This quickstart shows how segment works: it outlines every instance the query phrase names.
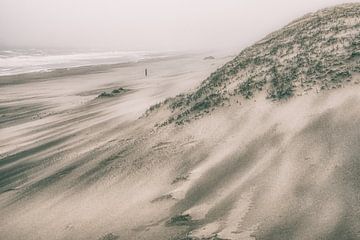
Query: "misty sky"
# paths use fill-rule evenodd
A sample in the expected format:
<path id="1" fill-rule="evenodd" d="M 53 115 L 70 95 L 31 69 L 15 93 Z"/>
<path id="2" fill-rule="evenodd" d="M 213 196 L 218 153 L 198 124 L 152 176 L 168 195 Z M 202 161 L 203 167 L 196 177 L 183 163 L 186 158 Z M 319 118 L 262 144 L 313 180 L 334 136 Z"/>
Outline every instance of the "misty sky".
<path id="1" fill-rule="evenodd" d="M 193 50 L 241 48 L 250 44 L 263 37 L 268 33 L 285 25 L 290 21 L 311 11 L 341 3 L 359 1 L 329 0 L 0 0 L 0 47 L 5 48 L 17 47 L 54 48 L 88 48 L 130 50 Z"/>

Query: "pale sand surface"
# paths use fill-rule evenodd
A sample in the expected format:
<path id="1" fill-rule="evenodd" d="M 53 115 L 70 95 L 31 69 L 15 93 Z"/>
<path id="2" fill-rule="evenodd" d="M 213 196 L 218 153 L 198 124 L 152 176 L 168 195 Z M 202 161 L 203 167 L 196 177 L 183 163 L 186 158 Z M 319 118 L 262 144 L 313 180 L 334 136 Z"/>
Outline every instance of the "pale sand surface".
<path id="1" fill-rule="evenodd" d="M 358 239 L 360 226 L 359 144 L 360 104 L 359 86 L 308 94 L 280 103 L 271 102 L 261 95 L 251 100 L 240 99 L 214 111 L 202 118 L 182 126 L 169 125 L 161 128 L 154 128 L 155 123 L 163 122 L 170 112 L 162 107 L 147 118 L 137 119 L 150 104 L 193 87 L 226 59 L 218 59 L 215 64 L 196 58 L 182 58 L 151 63 L 149 78 L 143 79 L 143 64 L 136 65 L 95 74 L 29 83 L 32 87 L 23 84 L 11 85 L 1 88 L 1 104 L 10 108 L 23 105 L 24 116 L 10 122 L 4 121 L 1 126 L 1 146 L 2 158 L 0 162 L 1 184 L 0 205 L 1 209 L 0 232 L 1 239 L 100 239 L 104 236 L 120 239 L 175 239 L 176 235 L 206 238 L 216 235 L 224 239 Z M 97 95 L 83 94 L 112 86 L 127 88 L 133 90 L 119 97 L 98 101 L 91 100 Z M 190 214 L 192 219 L 180 225 L 168 223 L 173 216 Z M 33 120 L 32 114 L 38 114 L 38 109 L 26 106 L 28 104 L 56 112 Z"/>
<path id="2" fill-rule="evenodd" d="M 118 146 L 139 141 L 133 129 L 139 127 L 133 124 L 150 106 L 171 96 L 193 89 L 213 71 L 232 58 L 220 55 L 216 60 L 204 61 L 204 55 L 183 55 L 181 56 L 136 63 L 82 68 L 56 71 L 52 73 L 40 73 L 0 78 L 0 204 L 1 212 L 0 235 L 1 239 L 51 239 L 68 237 L 78 239 L 102 233 L 101 226 L 114 216 L 121 217 L 123 212 L 138 202 L 134 197 L 140 200 L 147 197 L 146 192 L 135 194 L 138 189 L 134 186 L 144 184 L 142 179 L 129 178 L 118 182 L 115 188 L 111 187 L 115 182 L 107 180 L 100 184 L 102 175 L 111 178 L 106 167 L 122 154 L 124 158 L 134 150 L 130 148 L 118 154 Z M 99 99 L 95 98 L 103 91 L 109 92 L 121 86 L 129 91 L 114 97 Z M 120 212 L 109 214 L 110 205 L 123 205 Z M 87 230 L 83 228 L 94 219 L 99 223 Z M 149 73 L 148 77 L 144 77 L 145 67 Z M 120 186 L 125 186 L 130 192 L 124 191 Z M 153 127 L 153 123 L 148 123 L 149 127 Z M 122 224 L 128 224 L 125 219 Z"/>

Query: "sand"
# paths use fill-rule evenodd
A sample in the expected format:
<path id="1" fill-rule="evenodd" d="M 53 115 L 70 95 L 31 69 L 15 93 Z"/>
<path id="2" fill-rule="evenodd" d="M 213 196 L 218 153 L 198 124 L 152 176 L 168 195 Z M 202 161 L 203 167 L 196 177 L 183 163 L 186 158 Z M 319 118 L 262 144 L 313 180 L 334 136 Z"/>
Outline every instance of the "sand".
<path id="1" fill-rule="evenodd" d="M 102 72 L 11 84 L 1 88 L 1 103 L 6 115 L 1 127 L 1 142 L 0 181 L 1 185 L 0 204 L 1 213 L 0 226 L 0 239 L 213 239 L 217 238 L 226 239 L 359 239 L 360 194 L 359 175 L 359 108 L 360 98 L 358 85 L 300 96 L 284 102 L 273 102 L 266 99 L 264 94 L 253 99 L 230 103 L 192 122 L 179 126 L 172 124 L 159 128 L 154 124 L 164 121 L 170 113 L 167 108 L 160 108 L 147 117 L 139 118 L 151 104 L 196 86 L 210 72 L 228 59 L 216 58 L 215 62 L 203 61 L 203 57 L 193 56 L 116 68 Z M 100 92 L 122 87 L 131 90 L 122 95 L 107 99 L 95 99 Z M 149 68 L 149 78 L 143 78 L 144 65 Z"/>
<path id="2" fill-rule="evenodd" d="M 120 171 L 131 173 L 136 172 L 133 168 L 129 169 L 120 167 L 122 163 L 118 158 L 124 158 L 124 165 L 134 164 L 125 156 L 137 151 L 134 147 L 155 123 L 149 122 L 134 124 L 150 106 L 167 98 L 193 89 L 213 71 L 231 58 L 223 56 L 205 62 L 203 54 L 191 54 L 130 64 L 123 64 L 58 70 L 54 72 L 28 74 L 0 78 L 0 206 L 1 212 L 0 239 L 81 239 L 98 238 L 108 230 L 103 228 L 114 217 L 123 217 L 125 212 L 147 196 L 146 192 L 138 194 L 136 186 L 143 186 L 146 182 L 142 179 L 128 177 L 121 181 L 111 174 L 108 168 L 115 163 Z M 96 98 L 103 92 L 109 92 L 120 87 L 129 90 L 110 98 Z M 120 206 L 118 211 L 113 211 L 111 206 Z M 148 68 L 148 76 L 144 77 L 144 68 Z M 120 225 L 127 225 L 129 220 L 123 220 Z M 87 225 L 94 220 L 99 223 Z M 159 183 L 159 179 L 154 180 Z"/>

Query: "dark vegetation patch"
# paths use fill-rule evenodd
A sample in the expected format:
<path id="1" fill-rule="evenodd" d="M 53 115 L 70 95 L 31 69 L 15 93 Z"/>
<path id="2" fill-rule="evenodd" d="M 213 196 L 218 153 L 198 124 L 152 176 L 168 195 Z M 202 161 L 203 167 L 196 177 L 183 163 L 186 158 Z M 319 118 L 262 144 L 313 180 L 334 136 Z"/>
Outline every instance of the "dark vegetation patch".
<path id="1" fill-rule="evenodd" d="M 212 60 L 216 58 L 213 56 L 208 56 L 203 59 L 205 60 Z"/>
<path id="2" fill-rule="evenodd" d="M 114 97 L 119 95 L 128 91 L 128 90 L 121 87 L 116 89 L 115 89 L 110 92 L 103 92 L 96 98 L 101 98 Z"/>
<path id="3" fill-rule="evenodd" d="M 246 99 L 250 99 L 251 98 L 255 95 L 256 91 L 262 91 L 263 88 L 266 83 L 266 79 L 264 79 L 260 81 L 254 81 L 253 78 L 250 78 L 240 84 L 236 92 L 239 94 L 240 94 L 246 98 Z"/>
<path id="4" fill-rule="evenodd" d="M 118 236 L 113 234 L 113 233 L 109 233 L 99 238 L 98 240 L 118 240 L 121 238 Z"/>
<path id="5" fill-rule="evenodd" d="M 162 201 L 175 199 L 172 194 L 165 194 L 167 195 L 163 195 L 159 197 L 152 200 L 151 203 L 160 202 Z"/>
<path id="6" fill-rule="evenodd" d="M 201 238 L 190 236 L 182 236 L 172 239 L 175 240 L 227 240 L 229 239 L 224 239 L 217 236 L 217 234 L 215 234 L 209 237 Z"/>
<path id="7" fill-rule="evenodd" d="M 174 179 L 171 184 L 175 184 L 179 182 L 186 181 L 188 180 L 189 176 L 187 175 L 181 175 L 183 176 L 179 176 Z"/>
<path id="8" fill-rule="evenodd" d="M 186 215 L 179 215 L 172 217 L 166 222 L 166 226 L 190 226 L 195 224 L 197 222 L 191 219 L 193 218 L 188 214 L 184 214 Z"/>

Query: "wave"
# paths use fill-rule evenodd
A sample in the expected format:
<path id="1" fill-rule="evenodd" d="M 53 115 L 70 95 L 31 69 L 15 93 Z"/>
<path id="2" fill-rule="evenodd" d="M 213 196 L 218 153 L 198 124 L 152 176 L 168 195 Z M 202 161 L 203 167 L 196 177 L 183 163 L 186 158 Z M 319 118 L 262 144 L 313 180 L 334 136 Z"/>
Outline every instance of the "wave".
<path id="1" fill-rule="evenodd" d="M 0 51 L 0 76 L 9 76 L 27 73 L 42 72 L 46 72 L 58 69 L 73 68 L 85 66 L 107 65 L 121 63 L 131 63 L 156 58 L 160 58 L 169 56 L 168 53 L 149 52 L 141 51 L 118 51 L 96 52 L 66 53 L 62 53 L 57 51 L 53 52 L 29 49 L 31 50 L 8 50 Z"/>

